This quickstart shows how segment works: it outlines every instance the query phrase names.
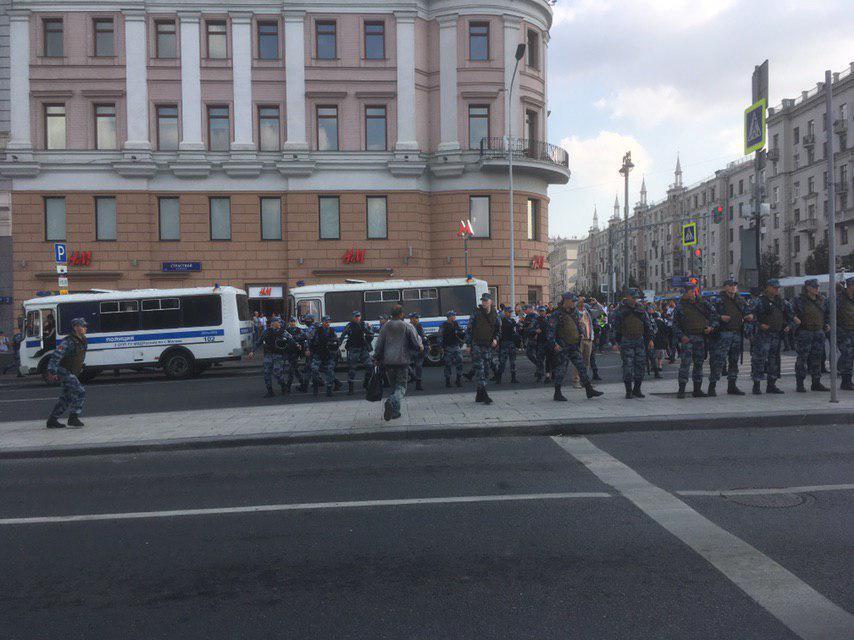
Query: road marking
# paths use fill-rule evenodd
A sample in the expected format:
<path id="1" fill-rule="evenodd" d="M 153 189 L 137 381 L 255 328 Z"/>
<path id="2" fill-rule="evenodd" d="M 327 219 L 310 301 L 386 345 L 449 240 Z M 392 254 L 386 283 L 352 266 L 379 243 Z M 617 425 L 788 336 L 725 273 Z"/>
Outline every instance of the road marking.
<path id="1" fill-rule="evenodd" d="M 58 396 L 52 396 L 50 397 L 23 398 L 17 399 L 8 399 L 0 400 L 0 403 L 6 403 L 27 402 L 45 400 L 56 400 Z"/>
<path id="2" fill-rule="evenodd" d="M 670 493 L 650 483 L 629 467 L 583 438 L 554 436 L 553 440 L 605 483 L 613 487 L 642 511 L 704 558 L 760 605 L 804 640 L 835 640 L 854 637 L 854 616 L 830 601 L 785 568 L 750 545 L 707 519 Z"/>
<path id="3" fill-rule="evenodd" d="M 341 509 L 419 505 L 501 502 L 600 498 L 613 498 L 613 494 L 605 492 L 566 492 L 562 493 L 520 494 L 473 496 L 461 496 L 337 502 L 259 505 L 232 507 L 142 512 L 91 514 L 13 518 L 0 519 L 0 525 L 45 524 L 58 523 L 139 519 L 168 518 L 207 515 L 217 515 L 308 510 Z"/>
<path id="4" fill-rule="evenodd" d="M 676 494 L 686 496 L 718 496 L 723 497 L 730 496 L 753 495 L 794 494 L 801 493 L 810 493 L 832 491 L 843 491 L 854 490 L 854 484 L 836 484 L 834 485 L 818 485 L 776 488 L 761 488 L 745 489 L 723 490 L 691 490 L 675 491 Z"/>

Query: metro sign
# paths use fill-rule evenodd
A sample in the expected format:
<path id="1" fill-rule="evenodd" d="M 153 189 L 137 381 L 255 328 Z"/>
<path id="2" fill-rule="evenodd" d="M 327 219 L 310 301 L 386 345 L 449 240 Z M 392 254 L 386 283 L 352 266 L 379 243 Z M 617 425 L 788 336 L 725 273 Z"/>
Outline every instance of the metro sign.
<path id="1" fill-rule="evenodd" d="M 354 249 L 348 249 L 342 257 L 342 262 L 346 264 L 359 264 L 364 263 L 365 255 L 365 249 Z"/>

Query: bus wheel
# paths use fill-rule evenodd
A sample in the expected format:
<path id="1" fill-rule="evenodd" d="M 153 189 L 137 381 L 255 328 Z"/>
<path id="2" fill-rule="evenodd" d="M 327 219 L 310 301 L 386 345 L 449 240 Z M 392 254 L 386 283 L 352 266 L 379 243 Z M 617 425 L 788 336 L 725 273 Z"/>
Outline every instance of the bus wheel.
<path id="1" fill-rule="evenodd" d="M 194 371 L 194 364 L 192 355 L 184 351 L 175 351 L 167 355 L 163 363 L 164 372 L 169 379 L 185 379 L 190 377 Z"/>

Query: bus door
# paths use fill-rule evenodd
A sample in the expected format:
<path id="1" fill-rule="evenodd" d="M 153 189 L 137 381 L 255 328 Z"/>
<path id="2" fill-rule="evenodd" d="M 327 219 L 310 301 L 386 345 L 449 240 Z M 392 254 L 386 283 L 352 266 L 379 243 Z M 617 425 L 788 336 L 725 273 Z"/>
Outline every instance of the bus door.
<path id="1" fill-rule="evenodd" d="M 46 353 L 52 352 L 56 346 L 56 314 L 55 309 L 45 309 L 31 310 L 26 313 L 25 324 L 25 338 L 22 348 L 24 358 L 38 360 Z"/>

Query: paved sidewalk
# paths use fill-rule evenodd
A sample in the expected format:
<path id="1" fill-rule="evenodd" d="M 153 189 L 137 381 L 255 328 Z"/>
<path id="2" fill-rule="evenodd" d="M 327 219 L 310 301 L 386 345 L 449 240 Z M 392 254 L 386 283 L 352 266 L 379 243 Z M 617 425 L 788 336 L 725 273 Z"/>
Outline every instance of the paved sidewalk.
<path id="1" fill-rule="evenodd" d="M 590 401 L 581 389 L 564 389 L 570 402 L 556 403 L 551 399 L 552 387 L 516 391 L 505 386 L 489 389 L 494 402 L 489 407 L 474 403 L 474 394 L 420 396 L 413 392 L 405 400 L 402 419 L 386 422 L 381 417 L 383 403 L 369 403 L 360 398 L 326 400 L 322 398 L 313 403 L 290 404 L 282 397 L 281 404 L 226 409 L 149 413 L 142 415 L 84 416 L 85 429 L 46 430 L 41 420 L 0 423 L 0 458 L 42 455 L 76 455 L 90 453 L 353 439 L 393 439 L 413 437 L 467 437 L 480 435 L 587 434 L 633 430 L 655 430 L 759 426 L 786 426 L 823 423 L 854 424 L 854 393 L 841 391 L 839 404 L 829 404 L 829 393 L 797 394 L 790 390 L 783 396 L 726 396 L 703 399 L 676 399 L 673 381 L 648 381 L 644 386 L 647 399 L 625 400 L 623 384 L 604 384 L 599 387 L 606 395 Z"/>

